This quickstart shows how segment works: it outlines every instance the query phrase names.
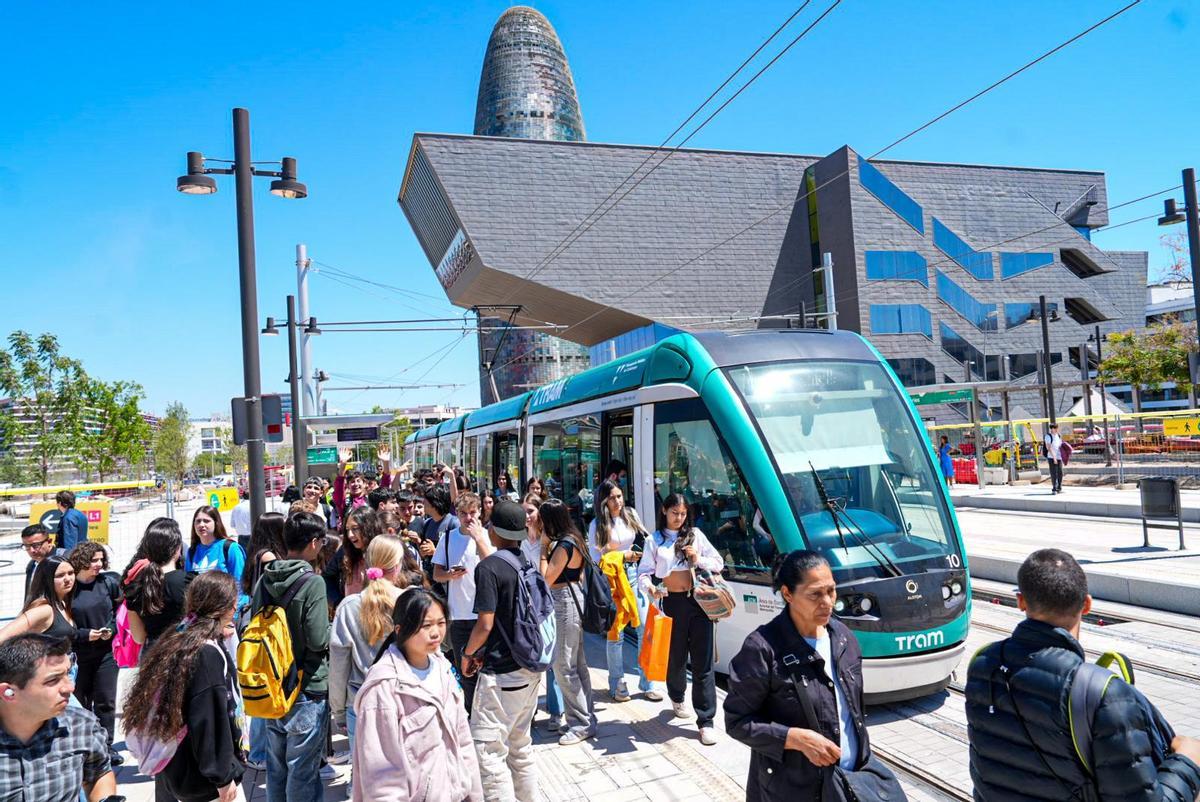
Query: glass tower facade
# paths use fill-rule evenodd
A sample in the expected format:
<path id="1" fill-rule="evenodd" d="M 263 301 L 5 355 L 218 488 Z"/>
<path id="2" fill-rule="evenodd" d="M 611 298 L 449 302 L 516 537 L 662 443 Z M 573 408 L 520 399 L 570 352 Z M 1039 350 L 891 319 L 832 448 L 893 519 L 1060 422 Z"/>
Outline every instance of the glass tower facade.
<path id="1" fill-rule="evenodd" d="M 546 17 L 532 8 L 520 6 L 508 9 L 497 21 L 488 43 L 481 72 L 474 129 L 475 135 L 582 142 L 586 137 L 574 82 L 562 44 Z M 481 362 L 495 365 L 494 376 L 481 366 L 481 401 L 485 405 L 582 371 L 590 366 L 588 348 L 535 330 L 501 330 L 504 321 L 486 318 L 480 323 L 498 329 L 480 334 Z M 506 302 L 521 303 L 519 296 Z"/>

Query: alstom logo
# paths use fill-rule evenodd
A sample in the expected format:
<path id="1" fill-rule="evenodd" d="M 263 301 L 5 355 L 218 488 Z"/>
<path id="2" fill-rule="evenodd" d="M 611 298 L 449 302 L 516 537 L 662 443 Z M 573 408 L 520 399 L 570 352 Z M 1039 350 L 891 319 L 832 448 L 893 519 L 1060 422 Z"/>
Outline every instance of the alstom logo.
<path id="1" fill-rule="evenodd" d="M 898 650 L 903 651 L 918 649 L 928 649 L 944 645 L 944 632 L 940 631 L 934 631 L 927 633 L 921 633 L 913 635 L 906 635 L 896 636 L 895 639 Z"/>

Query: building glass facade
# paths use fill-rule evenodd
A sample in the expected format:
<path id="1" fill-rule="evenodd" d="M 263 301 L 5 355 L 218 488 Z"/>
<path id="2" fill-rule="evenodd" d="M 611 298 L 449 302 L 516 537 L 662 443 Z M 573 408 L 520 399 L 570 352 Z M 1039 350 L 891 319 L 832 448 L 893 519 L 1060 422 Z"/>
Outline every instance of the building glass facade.
<path id="1" fill-rule="evenodd" d="M 520 6 L 508 9 L 497 21 L 488 43 L 481 72 L 475 119 L 475 135 L 566 141 L 585 141 L 586 135 L 572 74 L 561 41 L 545 16 L 531 8 Z M 494 364 L 493 375 L 481 364 L 481 400 L 484 406 L 589 368 L 588 348 L 536 330 L 505 330 L 503 320 L 482 318 L 480 326 L 494 329 L 480 334 L 481 362 Z M 499 301 L 520 304 L 520 297 Z"/>

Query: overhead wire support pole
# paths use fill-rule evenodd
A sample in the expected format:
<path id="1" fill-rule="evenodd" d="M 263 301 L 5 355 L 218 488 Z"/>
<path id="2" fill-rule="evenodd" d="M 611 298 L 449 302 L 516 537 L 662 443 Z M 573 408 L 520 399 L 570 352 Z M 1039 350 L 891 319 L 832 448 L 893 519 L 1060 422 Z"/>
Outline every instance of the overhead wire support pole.
<path id="1" fill-rule="evenodd" d="M 293 483 L 300 488 L 307 477 L 306 416 L 301 415 L 301 385 L 298 361 L 297 331 L 299 327 L 296 311 L 296 296 L 287 295 L 287 318 L 289 361 L 289 380 L 292 410 L 292 439 L 294 472 Z"/>
<path id="2" fill-rule="evenodd" d="M 306 417 L 315 414 L 316 406 L 316 384 L 312 362 L 312 351 L 311 334 L 301 333 L 301 347 L 299 360 L 302 395 L 302 404 L 301 413 Z M 307 257 L 306 244 L 297 244 L 296 249 L 298 313 L 300 320 L 308 321 L 310 315 L 308 289 L 308 282 L 311 260 Z"/>

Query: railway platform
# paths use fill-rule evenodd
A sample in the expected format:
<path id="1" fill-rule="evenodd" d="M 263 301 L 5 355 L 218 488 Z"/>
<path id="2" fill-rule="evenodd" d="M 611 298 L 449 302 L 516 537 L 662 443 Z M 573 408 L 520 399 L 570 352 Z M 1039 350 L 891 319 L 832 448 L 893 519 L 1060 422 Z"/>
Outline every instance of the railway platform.
<path id="1" fill-rule="evenodd" d="M 962 506 L 956 497 L 956 510 L 964 533 L 972 577 L 1016 584 L 1018 566 L 1031 551 L 1049 546 L 1064 549 L 1076 557 L 1088 575 L 1090 591 L 1095 599 L 1128 604 L 1192 616 L 1200 615 L 1200 525 L 1184 524 L 1185 550 L 1178 550 L 1178 533 L 1173 529 L 1149 529 L 1151 546 L 1144 546 L 1141 522 L 1119 517 L 1082 516 L 1058 513 L 1007 511 Z"/>
<path id="2" fill-rule="evenodd" d="M 1051 494 L 1049 481 L 1038 484 L 1018 485 L 991 485 L 980 488 L 974 485 L 956 485 L 950 489 L 956 508 L 996 510 L 1012 512 L 1043 513 L 1140 520 L 1140 492 L 1133 483 L 1119 488 L 1112 486 L 1090 487 L 1066 484 L 1061 494 Z M 1200 490 L 1181 490 L 1181 501 L 1185 523 L 1200 523 Z"/>

